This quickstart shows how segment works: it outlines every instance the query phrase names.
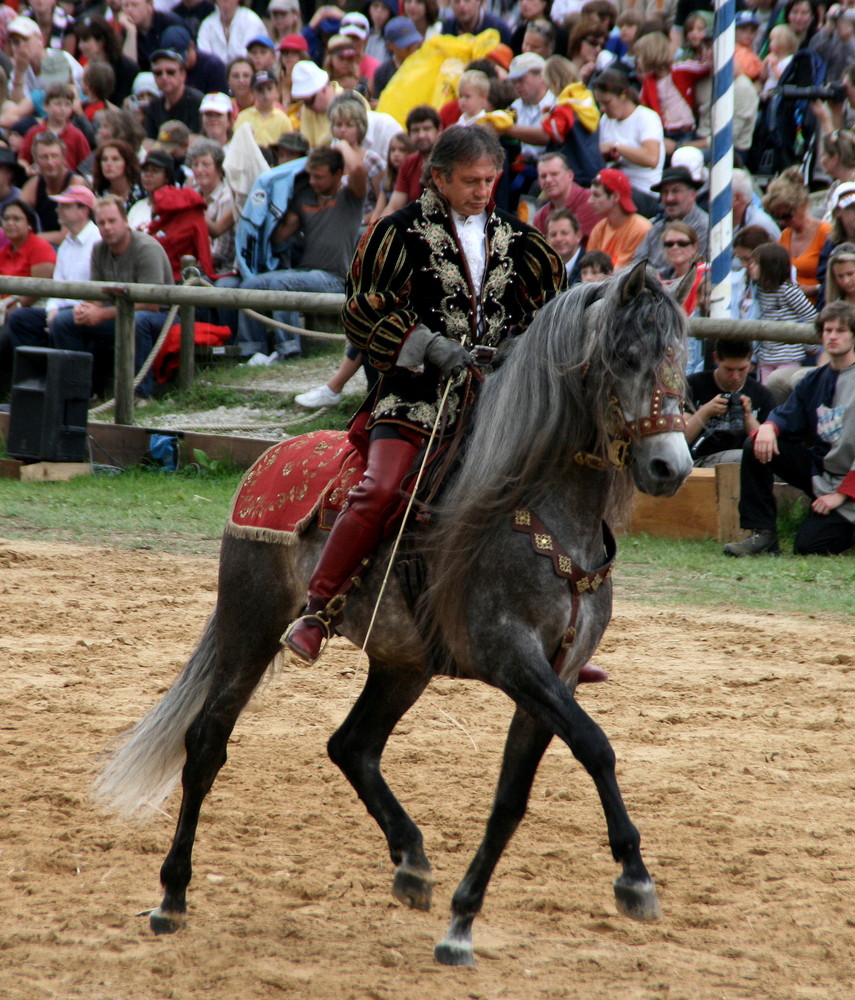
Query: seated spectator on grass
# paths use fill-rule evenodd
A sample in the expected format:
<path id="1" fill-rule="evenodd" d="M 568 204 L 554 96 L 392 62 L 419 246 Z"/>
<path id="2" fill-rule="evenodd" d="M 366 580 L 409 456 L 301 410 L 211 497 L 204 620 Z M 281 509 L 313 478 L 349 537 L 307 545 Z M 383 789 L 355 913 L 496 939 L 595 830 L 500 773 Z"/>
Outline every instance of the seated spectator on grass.
<path id="1" fill-rule="evenodd" d="M 716 340 L 713 352 L 713 368 L 688 375 L 687 412 L 685 416 L 685 434 L 696 467 L 709 467 L 718 464 L 740 462 L 746 437 L 756 432 L 775 406 L 775 401 L 769 390 L 751 375 L 753 348 L 752 341 Z"/>
<path id="2" fill-rule="evenodd" d="M 794 552 L 801 555 L 842 553 L 855 544 L 855 343 L 855 313 L 846 303 L 836 302 L 825 307 L 816 322 L 829 363 L 807 373 L 784 404 L 774 409 L 753 438 L 746 443 L 740 470 L 740 526 L 750 533 L 743 541 L 728 543 L 724 548 L 725 554 L 737 557 L 779 553 L 774 482 L 776 476 L 805 492 L 811 501 L 808 513 L 795 538 Z"/>

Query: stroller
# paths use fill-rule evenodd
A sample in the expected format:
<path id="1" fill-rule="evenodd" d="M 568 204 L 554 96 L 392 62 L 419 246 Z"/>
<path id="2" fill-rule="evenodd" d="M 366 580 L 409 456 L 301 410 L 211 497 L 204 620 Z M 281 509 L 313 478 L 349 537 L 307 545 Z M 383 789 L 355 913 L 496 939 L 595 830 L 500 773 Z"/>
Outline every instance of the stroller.
<path id="1" fill-rule="evenodd" d="M 804 49 L 796 52 L 765 105 L 759 112 L 750 150 L 745 158 L 747 168 L 756 176 L 774 176 L 793 164 L 801 164 L 806 182 L 810 184 L 816 159 L 816 145 L 818 138 L 817 120 L 810 107 L 811 101 L 818 99 L 828 99 L 830 95 L 824 85 L 826 66 L 824 60 L 812 50 Z"/>

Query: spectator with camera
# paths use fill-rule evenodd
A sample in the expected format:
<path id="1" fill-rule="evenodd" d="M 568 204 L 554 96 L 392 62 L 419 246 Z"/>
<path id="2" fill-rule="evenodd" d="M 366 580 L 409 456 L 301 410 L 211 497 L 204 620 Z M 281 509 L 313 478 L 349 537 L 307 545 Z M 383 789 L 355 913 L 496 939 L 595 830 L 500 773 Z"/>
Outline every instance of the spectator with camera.
<path id="1" fill-rule="evenodd" d="M 688 376 L 688 411 L 685 417 L 685 433 L 696 468 L 741 461 L 743 446 L 748 435 L 755 433 L 774 407 L 775 401 L 770 391 L 754 379 L 751 373 L 753 345 L 750 341 L 716 340 L 713 354 L 714 367 Z"/>

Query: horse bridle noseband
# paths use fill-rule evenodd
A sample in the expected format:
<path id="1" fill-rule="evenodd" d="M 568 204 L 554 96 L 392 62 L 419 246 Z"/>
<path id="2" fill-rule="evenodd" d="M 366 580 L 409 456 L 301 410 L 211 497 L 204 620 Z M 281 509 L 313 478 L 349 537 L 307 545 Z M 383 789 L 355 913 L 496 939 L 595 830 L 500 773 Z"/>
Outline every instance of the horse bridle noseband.
<path id="1" fill-rule="evenodd" d="M 621 471 L 625 468 L 628 457 L 629 447 L 633 439 L 660 433 L 685 430 L 683 408 L 684 398 L 682 390 L 684 382 L 682 372 L 675 362 L 673 348 L 668 348 L 666 355 L 656 370 L 654 386 L 649 414 L 636 420 L 626 421 L 617 396 L 612 396 L 610 401 L 618 429 L 610 436 L 607 458 L 585 451 L 578 452 L 573 456 L 577 463 L 599 470 L 611 468 Z M 679 412 L 668 414 L 662 412 L 666 397 L 677 398 L 680 403 Z"/>

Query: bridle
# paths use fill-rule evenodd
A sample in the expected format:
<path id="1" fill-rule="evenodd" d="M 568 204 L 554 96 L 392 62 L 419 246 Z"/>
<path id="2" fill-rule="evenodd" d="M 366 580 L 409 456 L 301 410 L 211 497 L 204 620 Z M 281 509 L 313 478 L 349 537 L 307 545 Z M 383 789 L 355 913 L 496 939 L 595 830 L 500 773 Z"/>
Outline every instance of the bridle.
<path id="1" fill-rule="evenodd" d="M 621 471 L 625 468 L 628 458 L 629 448 L 633 440 L 660 433 L 685 430 L 683 408 L 684 398 L 682 390 L 684 382 L 683 375 L 675 360 L 674 349 L 669 347 L 664 358 L 656 369 L 650 409 L 646 416 L 630 421 L 626 420 L 617 395 L 611 395 L 610 405 L 614 418 L 614 431 L 609 435 L 608 452 L 606 458 L 586 451 L 577 452 L 573 458 L 578 463 L 601 471 L 611 468 Z M 663 413 L 663 407 L 668 397 L 677 399 L 680 404 L 678 413 Z"/>

